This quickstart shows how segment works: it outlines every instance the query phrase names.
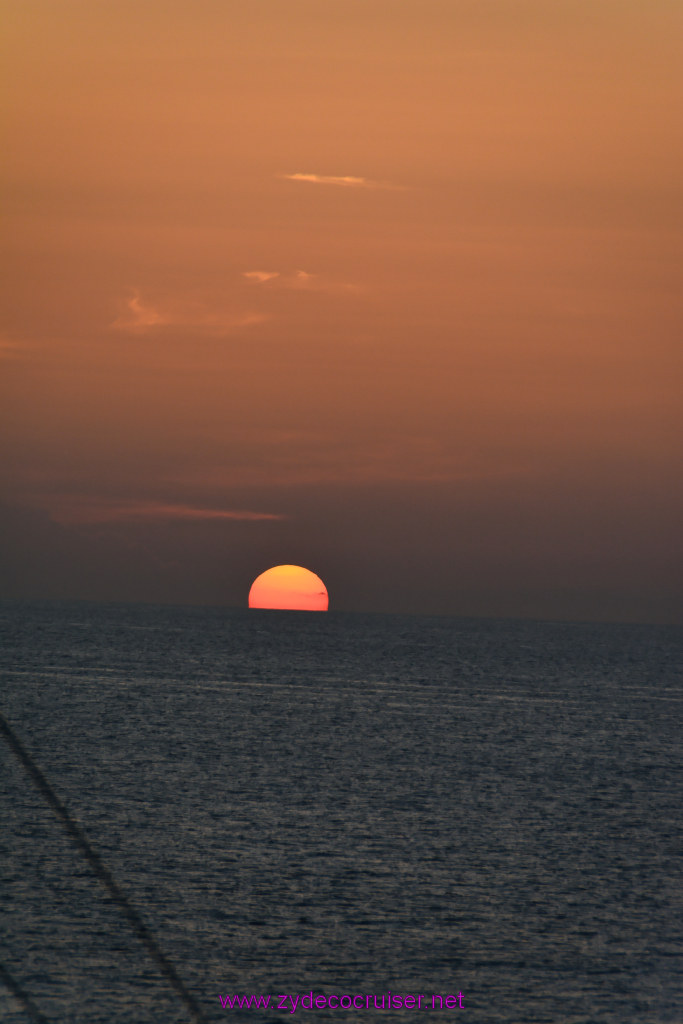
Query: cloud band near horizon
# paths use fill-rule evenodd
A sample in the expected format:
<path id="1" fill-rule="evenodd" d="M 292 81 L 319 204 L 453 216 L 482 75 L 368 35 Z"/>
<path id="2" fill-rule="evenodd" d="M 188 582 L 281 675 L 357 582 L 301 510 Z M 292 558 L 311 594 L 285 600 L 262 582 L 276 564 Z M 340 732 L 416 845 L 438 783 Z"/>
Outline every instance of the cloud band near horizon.
<path id="1" fill-rule="evenodd" d="M 38 503 L 46 509 L 51 519 L 58 524 L 66 526 L 79 525 L 91 525 L 118 522 L 184 521 L 280 521 L 288 518 L 282 514 L 240 509 L 225 509 L 197 507 L 178 503 L 137 500 L 98 498 L 75 495 L 71 496 L 47 496 Z"/>

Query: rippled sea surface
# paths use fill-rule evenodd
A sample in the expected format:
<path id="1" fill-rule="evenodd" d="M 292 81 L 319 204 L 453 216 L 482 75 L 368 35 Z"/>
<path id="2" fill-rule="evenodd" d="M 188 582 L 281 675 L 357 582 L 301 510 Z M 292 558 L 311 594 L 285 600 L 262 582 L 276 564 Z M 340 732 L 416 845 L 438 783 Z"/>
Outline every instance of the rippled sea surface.
<path id="1" fill-rule="evenodd" d="M 0 709 L 176 966 L 210 1021 L 459 1021 L 480 1024 L 660 1024 L 683 1021 L 681 869 L 682 631 L 676 628 L 140 606 L 48 603 L 0 606 L 3 640 Z M 1 960 L 49 1021 L 73 1024 L 168 1024 L 189 1017 L 21 765 L 0 738 L 3 936 Z M 426 994 L 421 1009 L 277 1010 L 222 1009 L 220 994 L 383 994 Z M 12 1024 L 31 1019 L 0 983 L 0 1018 Z M 465 1009 L 431 1011 L 431 994 L 461 993 Z"/>

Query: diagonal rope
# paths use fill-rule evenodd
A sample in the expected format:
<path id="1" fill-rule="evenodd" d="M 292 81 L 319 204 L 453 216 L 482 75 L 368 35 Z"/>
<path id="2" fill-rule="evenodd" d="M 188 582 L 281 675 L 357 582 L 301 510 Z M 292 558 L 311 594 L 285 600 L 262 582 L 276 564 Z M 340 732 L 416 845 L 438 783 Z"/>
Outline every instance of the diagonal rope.
<path id="1" fill-rule="evenodd" d="M 87 860 L 97 877 L 123 912 L 135 933 L 189 1012 L 194 1024 L 208 1024 L 206 1019 L 198 1004 L 181 979 L 173 965 L 167 958 L 137 911 L 116 883 L 111 873 L 49 784 L 46 778 L 25 749 L 4 717 L 0 713 L 0 729 L 13 752 L 31 777 L 55 813 L 62 822 L 69 837 Z"/>
<path id="2" fill-rule="evenodd" d="M 49 1024 L 47 1018 L 43 1016 L 33 1002 L 7 970 L 1 962 L 0 964 L 0 979 L 5 985 L 16 999 L 21 1003 L 23 1008 L 33 1021 L 37 1024 Z"/>

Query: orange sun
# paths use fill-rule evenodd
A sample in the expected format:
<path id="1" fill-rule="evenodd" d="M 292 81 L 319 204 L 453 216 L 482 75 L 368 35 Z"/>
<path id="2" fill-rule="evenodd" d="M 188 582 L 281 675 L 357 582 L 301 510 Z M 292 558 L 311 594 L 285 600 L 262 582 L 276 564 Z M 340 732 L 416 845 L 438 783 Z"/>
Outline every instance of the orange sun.
<path id="1" fill-rule="evenodd" d="M 327 611 L 329 602 L 327 589 L 321 579 L 314 573 L 302 567 L 293 565 L 280 565 L 267 570 L 256 578 L 250 589 L 248 603 L 250 608 L 319 611 Z"/>

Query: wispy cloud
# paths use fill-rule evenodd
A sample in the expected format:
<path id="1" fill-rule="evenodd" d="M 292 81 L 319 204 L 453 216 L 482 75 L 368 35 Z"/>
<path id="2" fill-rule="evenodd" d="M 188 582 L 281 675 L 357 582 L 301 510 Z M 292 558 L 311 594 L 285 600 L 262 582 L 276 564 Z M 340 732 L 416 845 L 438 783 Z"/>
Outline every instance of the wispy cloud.
<path id="1" fill-rule="evenodd" d="M 257 270 L 253 271 L 242 272 L 244 277 L 251 281 L 259 283 L 264 283 L 280 276 L 279 271 L 268 271 Z"/>
<path id="2" fill-rule="evenodd" d="M 144 331 L 150 328 L 166 325 L 171 322 L 168 317 L 164 315 L 150 304 L 143 301 L 139 292 L 136 289 L 126 302 L 126 312 L 115 320 L 112 326 L 118 329 L 133 331 Z"/>
<path id="3" fill-rule="evenodd" d="M 255 271 L 243 272 L 243 276 L 251 282 L 258 285 L 266 285 L 276 289 L 303 290 L 334 293 L 343 292 L 355 292 L 363 290 L 358 285 L 346 282 L 331 280 L 325 277 L 300 269 L 290 273 Z"/>
<path id="4" fill-rule="evenodd" d="M 130 333 L 146 333 L 157 329 L 172 328 L 191 328 L 211 334 L 224 334 L 236 329 L 261 323 L 268 319 L 267 314 L 256 312 L 233 313 L 210 310 L 204 305 L 195 301 L 176 300 L 173 304 L 154 304 L 142 298 L 137 288 L 125 302 L 125 310 L 111 325 L 114 329 Z"/>
<path id="5" fill-rule="evenodd" d="M 51 519 L 61 525 L 88 525 L 123 522 L 200 521 L 272 521 L 285 519 L 285 515 L 240 509 L 207 508 L 169 502 L 105 498 L 77 495 L 50 495 L 37 502 L 47 509 Z"/>
<path id="6" fill-rule="evenodd" d="M 396 190 L 403 188 L 391 183 L 372 180 L 364 177 L 348 176 L 336 176 L 297 172 L 292 174 L 285 174 L 281 176 L 290 181 L 351 188 Z"/>
<path id="7" fill-rule="evenodd" d="M 316 279 L 316 275 L 302 270 L 297 270 L 293 278 L 293 286 L 307 288 L 312 286 Z"/>
<path id="8" fill-rule="evenodd" d="M 333 293 L 346 292 L 357 292 L 362 290 L 360 286 L 352 283 L 328 279 L 327 277 L 301 270 L 297 270 L 294 274 L 283 278 L 282 283 L 284 287 L 295 290 L 313 291 Z"/>

